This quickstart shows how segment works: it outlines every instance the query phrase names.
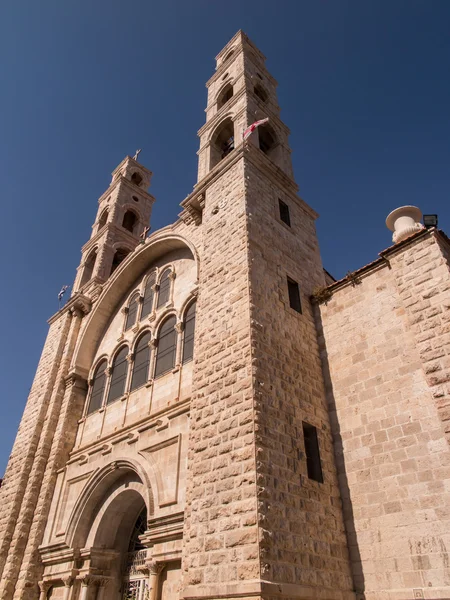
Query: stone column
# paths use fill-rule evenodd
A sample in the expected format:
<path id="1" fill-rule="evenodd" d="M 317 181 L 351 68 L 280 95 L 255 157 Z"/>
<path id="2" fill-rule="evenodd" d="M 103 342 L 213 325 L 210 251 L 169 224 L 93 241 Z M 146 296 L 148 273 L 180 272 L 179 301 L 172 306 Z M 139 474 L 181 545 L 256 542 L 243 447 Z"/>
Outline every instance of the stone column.
<path id="1" fill-rule="evenodd" d="M 107 578 L 100 578 L 97 580 L 98 590 L 96 600 L 103 600 L 105 599 L 106 589 L 108 585 L 110 580 Z"/>
<path id="2" fill-rule="evenodd" d="M 159 580 L 159 575 L 163 569 L 165 565 L 164 563 L 160 563 L 155 561 L 145 563 L 148 569 L 149 577 L 149 593 L 148 600 L 157 600 L 157 596 Z"/>
<path id="3" fill-rule="evenodd" d="M 73 591 L 73 584 L 74 580 L 73 577 L 69 576 L 70 577 L 63 578 L 62 580 L 64 584 L 64 593 L 63 600 L 71 600 Z"/>
<path id="4" fill-rule="evenodd" d="M 177 333 L 177 345 L 176 354 L 175 367 L 180 367 L 182 362 L 182 353 L 184 324 L 183 322 L 179 322 L 175 325 L 175 329 Z"/>
<path id="5" fill-rule="evenodd" d="M 46 600 L 48 592 L 51 586 L 51 583 L 47 581 L 41 581 L 37 584 L 39 585 L 40 593 L 39 600 Z"/>
<path id="6" fill-rule="evenodd" d="M 91 576 L 87 575 L 80 577 L 81 585 L 81 589 L 80 600 L 89 600 L 90 593 L 89 593 L 92 588 L 95 584 L 96 583 L 96 579 Z"/>

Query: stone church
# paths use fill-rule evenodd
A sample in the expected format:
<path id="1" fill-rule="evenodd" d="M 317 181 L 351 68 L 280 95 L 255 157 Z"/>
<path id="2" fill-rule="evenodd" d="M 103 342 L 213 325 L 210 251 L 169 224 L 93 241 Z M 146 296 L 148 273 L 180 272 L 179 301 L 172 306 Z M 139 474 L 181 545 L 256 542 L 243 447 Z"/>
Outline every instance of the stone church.
<path id="1" fill-rule="evenodd" d="M 419 208 L 403 207 L 390 214 L 386 223 L 394 231 L 393 244 L 367 265 L 337 282 L 323 269 L 315 229 L 316 212 L 299 197 L 293 176 L 287 126 L 280 120 L 275 81 L 265 67 L 265 58 L 244 33 L 238 32 L 216 58 L 216 70 L 207 83 L 206 121 L 199 131 L 198 182 L 182 203 L 178 221 L 147 236 L 154 198 L 148 193 L 152 172 L 128 155 L 113 172 L 110 185 L 100 199 L 91 237 L 84 246 L 71 298 L 49 321 L 49 331 L 1 489 L 0 536 L 0 600 L 278 600 L 401 600 L 450 598 L 450 310 L 449 239 L 434 226 L 422 226 Z M 269 118 L 243 143 L 243 131 L 254 121 Z"/>

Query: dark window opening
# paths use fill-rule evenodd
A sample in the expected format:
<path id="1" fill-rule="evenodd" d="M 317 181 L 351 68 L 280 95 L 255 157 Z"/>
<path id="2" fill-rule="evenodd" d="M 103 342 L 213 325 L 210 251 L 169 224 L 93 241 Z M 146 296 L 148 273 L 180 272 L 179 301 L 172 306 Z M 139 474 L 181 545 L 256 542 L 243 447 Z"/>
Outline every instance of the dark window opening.
<path id="1" fill-rule="evenodd" d="M 154 292 L 153 286 L 155 285 L 155 277 L 151 276 L 147 281 L 144 292 L 144 297 L 142 309 L 141 314 L 141 319 L 145 318 L 145 317 L 151 313 L 153 308 Z"/>
<path id="2" fill-rule="evenodd" d="M 185 363 L 193 358 L 194 343 L 195 325 L 196 303 L 193 303 L 189 308 L 186 313 L 184 323 L 183 346 L 183 353 L 182 362 Z"/>
<path id="3" fill-rule="evenodd" d="M 98 230 L 99 230 L 106 224 L 108 217 L 108 210 L 104 210 L 101 216 L 99 221 Z"/>
<path id="4" fill-rule="evenodd" d="M 234 50 L 232 50 L 225 56 L 227 57 L 225 57 L 223 62 L 225 62 L 234 54 Z"/>
<path id="5" fill-rule="evenodd" d="M 288 277 L 287 279 L 289 299 L 289 303 L 291 308 L 300 313 L 302 313 L 301 303 L 300 296 L 299 287 L 298 283 Z"/>
<path id="6" fill-rule="evenodd" d="M 139 299 L 139 295 L 137 293 L 131 300 L 129 304 L 127 315 L 126 317 L 125 330 L 127 330 L 134 326 L 136 322 L 137 318 L 139 303 L 138 304 Z"/>
<path id="7" fill-rule="evenodd" d="M 171 281 L 170 277 L 171 271 L 167 269 L 163 274 L 160 280 L 159 290 L 158 297 L 157 308 L 164 306 L 169 301 L 170 297 L 170 291 Z"/>
<path id="8" fill-rule="evenodd" d="M 132 174 L 131 180 L 135 185 L 140 186 L 141 182 L 142 184 L 143 179 L 141 175 L 138 173 L 136 172 Z"/>
<path id="9" fill-rule="evenodd" d="M 88 415 L 98 410 L 102 405 L 106 382 L 106 375 L 105 371 L 107 364 L 106 360 L 103 360 L 97 367 L 94 374 L 89 405 L 87 413 Z"/>
<path id="10" fill-rule="evenodd" d="M 256 73 L 257 76 L 262 80 L 263 80 L 263 78 L 260 73 Z"/>
<path id="11" fill-rule="evenodd" d="M 114 272 L 121 263 L 127 256 L 129 254 L 129 250 L 123 249 L 118 249 L 114 255 L 111 270 L 110 275 Z"/>
<path id="12" fill-rule="evenodd" d="M 264 125 L 259 128 L 258 132 L 259 138 L 259 147 L 266 155 L 270 155 L 271 151 L 272 151 L 276 144 L 276 140 L 274 135 L 270 129 Z"/>
<path id="13" fill-rule="evenodd" d="M 291 226 L 289 208 L 287 204 L 285 203 L 280 199 L 279 200 L 279 210 L 280 218 L 284 223 L 290 227 Z"/>
<path id="14" fill-rule="evenodd" d="M 132 196 L 132 198 L 135 202 L 139 202 L 139 198 L 135 196 Z"/>
<path id="15" fill-rule="evenodd" d="M 177 333 L 175 329 L 176 321 L 176 317 L 169 317 L 162 326 L 159 334 L 156 359 L 155 370 L 154 376 L 157 377 L 173 369 L 175 365 L 177 340 Z"/>
<path id="16" fill-rule="evenodd" d="M 323 478 L 317 432 L 317 428 L 304 422 L 303 423 L 303 428 L 304 442 L 307 465 L 308 478 L 309 478 L 323 484 Z"/>
<path id="17" fill-rule="evenodd" d="M 127 359 L 128 351 L 128 347 L 124 346 L 116 356 L 113 362 L 110 385 L 107 402 L 109 404 L 123 396 L 124 393 L 128 370 L 128 363 Z"/>
<path id="18" fill-rule="evenodd" d="M 211 145 L 211 151 L 210 168 L 214 167 L 234 149 L 234 125 L 231 119 L 226 119 L 221 125 L 214 137 L 213 137 Z"/>
<path id="19" fill-rule="evenodd" d="M 266 102 L 268 98 L 268 94 L 267 93 L 260 85 L 256 85 L 254 88 L 254 92 L 257 97 L 263 102 Z"/>
<path id="20" fill-rule="evenodd" d="M 123 218 L 122 227 L 129 231 L 129 232 L 133 233 L 137 221 L 137 217 L 134 212 L 130 211 L 127 211 L 124 216 Z"/>
<path id="21" fill-rule="evenodd" d="M 151 337 L 150 333 L 146 333 L 141 338 L 136 346 L 135 352 L 130 392 L 140 387 L 146 383 L 148 379 L 148 373 L 150 362 L 150 352 L 151 350 L 149 344 Z"/>
<path id="22" fill-rule="evenodd" d="M 223 106 L 229 101 L 228 100 L 232 98 L 233 94 L 233 85 L 229 84 L 225 86 L 218 98 L 217 104 L 217 108 L 219 109 Z"/>
<path id="23" fill-rule="evenodd" d="M 97 250 L 93 250 L 86 261 L 84 268 L 80 286 L 81 288 L 86 283 L 91 280 L 93 273 L 97 256 Z"/>

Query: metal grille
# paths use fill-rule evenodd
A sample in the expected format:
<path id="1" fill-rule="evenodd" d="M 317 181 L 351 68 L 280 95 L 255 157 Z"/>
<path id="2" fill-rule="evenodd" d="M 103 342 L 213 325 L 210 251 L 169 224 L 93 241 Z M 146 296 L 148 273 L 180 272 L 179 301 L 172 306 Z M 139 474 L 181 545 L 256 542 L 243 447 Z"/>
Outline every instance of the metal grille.
<path id="1" fill-rule="evenodd" d="M 135 579 L 133 580 L 125 580 L 123 585 L 123 589 L 122 600 L 147 600 L 149 596 L 148 582 L 144 579 Z"/>
<path id="2" fill-rule="evenodd" d="M 189 307 L 189 308 L 186 314 L 184 326 L 183 358 L 183 363 L 193 358 L 195 324 L 196 306 L 196 302 Z"/>
<path id="3" fill-rule="evenodd" d="M 162 326 L 160 331 L 157 352 L 155 371 L 155 377 L 167 372 L 174 368 L 176 355 L 177 333 L 174 328 L 176 323 L 175 317 L 169 317 Z"/>
<path id="4" fill-rule="evenodd" d="M 148 333 L 142 336 L 136 347 L 131 385 L 131 391 L 140 387 L 146 383 L 148 379 L 148 372 L 150 361 L 150 350 L 149 343 L 152 335 Z"/>
<path id="5" fill-rule="evenodd" d="M 126 359 L 128 352 L 128 347 L 124 346 L 116 356 L 113 364 L 110 387 L 107 402 L 108 404 L 121 397 L 124 392 L 128 369 L 128 363 Z"/>

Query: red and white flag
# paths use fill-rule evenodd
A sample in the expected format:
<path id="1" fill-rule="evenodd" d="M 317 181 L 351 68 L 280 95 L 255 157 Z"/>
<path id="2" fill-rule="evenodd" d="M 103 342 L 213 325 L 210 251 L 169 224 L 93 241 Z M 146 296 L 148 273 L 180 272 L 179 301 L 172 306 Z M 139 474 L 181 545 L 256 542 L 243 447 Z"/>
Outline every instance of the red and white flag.
<path id="1" fill-rule="evenodd" d="M 266 118 L 259 120 L 250 125 L 244 132 L 243 135 L 243 141 L 246 141 L 254 131 L 257 127 L 266 123 L 269 121 L 269 118 Z"/>

